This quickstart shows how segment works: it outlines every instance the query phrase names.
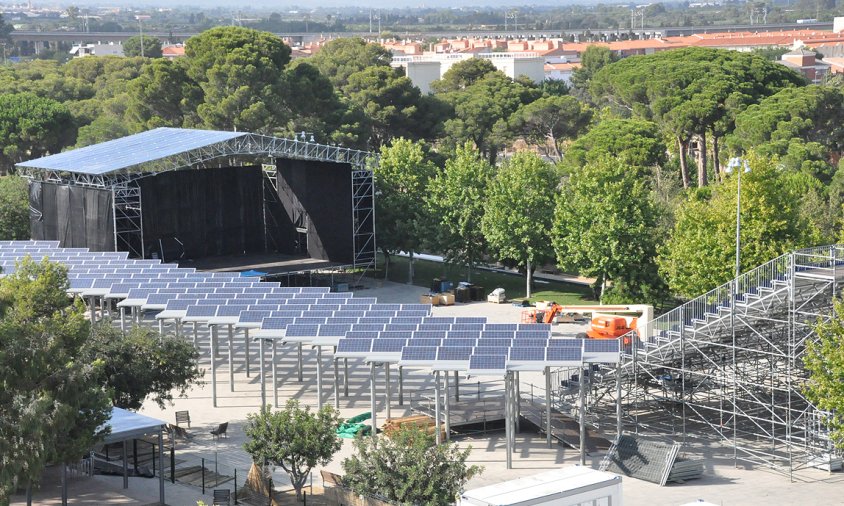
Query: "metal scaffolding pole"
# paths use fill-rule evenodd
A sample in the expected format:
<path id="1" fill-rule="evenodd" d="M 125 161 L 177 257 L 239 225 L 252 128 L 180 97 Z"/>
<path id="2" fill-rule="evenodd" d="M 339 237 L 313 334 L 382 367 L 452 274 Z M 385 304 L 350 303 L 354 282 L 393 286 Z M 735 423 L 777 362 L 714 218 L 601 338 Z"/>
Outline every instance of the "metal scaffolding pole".
<path id="1" fill-rule="evenodd" d="M 210 353 L 211 367 L 212 389 L 212 401 L 213 407 L 217 407 L 216 382 L 216 341 L 215 337 L 216 329 L 212 325 L 211 330 L 210 339 Z"/>
<path id="2" fill-rule="evenodd" d="M 552 448 L 552 438 L 551 415 L 551 380 L 550 367 L 546 366 L 544 371 L 545 375 L 545 392 L 546 394 L 545 398 L 546 408 L 545 412 L 546 418 L 546 441 L 549 448 Z"/>
<path id="3" fill-rule="evenodd" d="M 385 395 L 386 417 L 388 421 L 391 417 L 391 385 L 390 370 L 390 366 L 389 362 L 384 362 L 385 380 Z"/>
<path id="4" fill-rule="evenodd" d="M 244 328 L 245 338 L 245 367 L 246 377 L 249 378 L 251 374 L 250 369 L 250 343 L 249 328 Z"/>
<path id="5" fill-rule="evenodd" d="M 122 334 L 125 335 L 126 331 L 125 318 L 125 308 L 122 306 L 119 307 L 120 319 L 120 326 Z"/>
<path id="6" fill-rule="evenodd" d="M 587 367 L 581 367 L 580 374 L 579 391 L 580 389 L 579 418 L 579 427 L 580 462 L 582 466 L 586 466 L 586 438 L 585 421 L 586 399 L 586 377 Z"/>
<path id="7" fill-rule="evenodd" d="M 317 346 L 317 377 L 318 405 L 318 409 L 321 409 L 323 405 L 322 376 L 322 346 Z"/>
<path id="8" fill-rule="evenodd" d="M 374 362 L 370 362 L 370 390 L 371 388 L 370 397 L 371 410 L 372 428 L 372 437 L 375 437 L 377 434 L 377 424 L 376 401 L 376 366 Z"/>
<path id="9" fill-rule="evenodd" d="M 454 371 L 454 388 L 455 392 L 454 397 L 455 402 L 459 402 L 460 401 L 459 394 L 459 373 L 458 371 Z"/>
<path id="10" fill-rule="evenodd" d="M 297 347 L 298 379 L 300 383 L 303 381 L 303 362 L 302 343 L 298 343 Z"/>
<path id="11" fill-rule="evenodd" d="M 436 442 L 438 445 L 442 443 L 442 439 L 440 423 L 441 418 L 440 409 L 440 371 L 435 371 L 435 388 L 434 399 L 435 405 L 434 409 L 435 417 L 435 426 Z"/>
<path id="12" fill-rule="evenodd" d="M 264 339 L 258 339 L 259 349 L 259 370 L 260 382 L 261 400 L 261 404 L 262 408 L 266 406 L 266 391 L 265 368 Z"/>
<path id="13" fill-rule="evenodd" d="M 403 399 L 403 368 L 402 366 L 398 366 L 398 375 L 399 397 L 399 405 L 401 406 L 404 404 Z"/>
<path id="14" fill-rule="evenodd" d="M 339 365 L 339 359 L 335 357 L 332 362 L 333 362 L 333 385 L 334 407 L 339 410 L 339 373 L 338 369 Z M 336 355 L 336 347 L 334 347 L 334 352 Z"/>
<path id="15" fill-rule="evenodd" d="M 512 373 L 510 372 L 506 372 L 504 381 L 505 385 L 505 391 L 504 395 L 505 399 L 505 438 L 506 460 L 506 469 L 512 469 L 512 453 L 513 451 L 511 437 L 512 430 L 513 432 L 511 410 L 512 400 L 510 392 L 512 387 L 510 378 Z"/>
<path id="16" fill-rule="evenodd" d="M 344 397 L 348 398 L 349 394 L 349 377 L 348 358 L 344 358 L 344 372 L 343 377 L 344 393 Z"/>
<path id="17" fill-rule="evenodd" d="M 276 352 L 276 341 L 274 338 L 271 342 L 271 365 L 272 385 L 274 404 L 272 405 L 276 408 L 279 408 L 278 395 L 277 375 Z"/>
<path id="18" fill-rule="evenodd" d="M 229 323 L 228 328 L 228 361 L 229 375 L 230 391 L 234 393 L 234 364 L 233 355 L 234 333 L 233 325 Z"/>
<path id="19" fill-rule="evenodd" d="M 444 398 L 445 424 L 445 440 L 448 441 L 450 440 L 450 398 L 449 375 L 448 371 L 444 371 L 444 380 L 445 394 Z"/>

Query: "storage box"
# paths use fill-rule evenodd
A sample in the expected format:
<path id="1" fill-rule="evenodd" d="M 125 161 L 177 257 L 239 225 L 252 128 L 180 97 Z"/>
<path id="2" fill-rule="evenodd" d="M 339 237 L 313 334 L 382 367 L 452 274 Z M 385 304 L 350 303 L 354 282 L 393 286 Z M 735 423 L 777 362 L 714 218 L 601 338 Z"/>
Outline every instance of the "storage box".
<path id="1" fill-rule="evenodd" d="M 452 305 L 455 303 L 455 295 L 451 293 L 442 293 L 444 294 L 440 294 L 440 304 L 445 306 Z"/>
<path id="2" fill-rule="evenodd" d="M 491 303 L 502 303 L 506 302 L 506 297 L 504 288 L 497 288 L 490 293 L 487 297 L 487 301 Z"/>
<path id="3" fill-rule="evenodd" d="M 440 302 L 440 298 L 439 295 L 433 294 L 424 294 L 420 296 L 420 303 L 425 304 L 430 304 L 433 306 L 438 306 Z"/>

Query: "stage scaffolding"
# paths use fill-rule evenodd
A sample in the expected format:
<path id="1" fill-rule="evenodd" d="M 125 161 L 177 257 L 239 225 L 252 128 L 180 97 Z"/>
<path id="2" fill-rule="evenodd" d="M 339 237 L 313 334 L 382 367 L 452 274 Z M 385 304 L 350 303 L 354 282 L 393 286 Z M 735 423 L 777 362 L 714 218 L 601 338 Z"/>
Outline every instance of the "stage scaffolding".
<path id="1" fill-rule="evenodd" d="M 272 161 L 272 165 L 262 164 L 265 185 L 277 190 L 277 171 L 274 164 L 275 158 L 282 158 L 350 164 L 353 192 L 352 201 L 353 223 L 353 267 L 366 270 L 375 266 L 376 245 L 375 241 L 374 184 L 370 163 L 377 163 L 377 154 L 369 152 L 299 140 L 246 133 L 213 132 L 229 137 L 164 156 L 155 156 L 155 141 L 150 141 L 150 155 L 141 162 L 120 166 L 117 170 L 87 172 L 79 167 L 73 167 L 63 170 L 45 165 L 40 167 L 37 160 L 16 165 L 17 174 L 32 180 L 68 185 L 105 189 L 112 192 L 115 249 L 128 251 L 132 258 L 143 258 L 142 196 L 138 181 L 143 178 L 174 170 L 200 170 L 204 168 Z M 180 135 L 189 136 L 208 132 L 180 129 L 157 129 L 139 135 L 176 137 Z"/>
<path id="2" fill-rule="evenodd" d="M 731 450 L 733 459 L 789 472 L 812 466 L 825 466 L 841 454 L 834 450 L 823 421 L 827 414 L 816 409 L 801 392 L 808 375 L 801 363 L 808 343 L 815 338 L 814 324 L 833 317 L 833 299 L 838 296 L 843 273 L 844 245 L 831 245 L 798 250 L 779 257 L 667 313 L 629 335 L 633 344 L 623 351 L 620 369 L 604 367 L 590 405 L 592 419 L 613 420 L 619 394 L 626 430 L 683 440 L 703 438 L 715 439 Z M 617 374 L 623 383 L 620 392 L 616 388 Z"/>

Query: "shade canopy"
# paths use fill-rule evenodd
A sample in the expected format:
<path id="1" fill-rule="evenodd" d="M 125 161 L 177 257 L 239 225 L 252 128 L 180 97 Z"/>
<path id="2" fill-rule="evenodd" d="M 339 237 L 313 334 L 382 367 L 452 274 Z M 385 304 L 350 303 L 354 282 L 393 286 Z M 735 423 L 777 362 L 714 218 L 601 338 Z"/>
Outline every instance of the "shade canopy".
<path id="1" fill-rule="evenodd" d="M 104 438 L 104 443 L 112 443 L 141 437 L 145 435 L 156 433 L 165 427 L 166 422 L 141 414 L 133 412 L 121 408 L 113 407 L 110 419 L 104 425 L 111 428 L 111 433 Z"/>

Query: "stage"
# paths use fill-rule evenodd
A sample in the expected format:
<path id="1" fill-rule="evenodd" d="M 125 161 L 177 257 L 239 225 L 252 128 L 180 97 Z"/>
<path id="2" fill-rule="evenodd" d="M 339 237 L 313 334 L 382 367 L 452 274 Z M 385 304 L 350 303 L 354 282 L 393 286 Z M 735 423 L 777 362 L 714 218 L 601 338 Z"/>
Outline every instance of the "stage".
<path id="1" fill-rule="evenodd" d="M 267 273 L 269 277 L 277 275 L 339 268 L 342 264 L 309 257 L 267 253 L 259 253 L 257 254 L 213 256 L 194 260 L 183 260 L 178 262 L 180 267 L 194 268 L 200 271 L 217 272 L 239 272 L 253 270 Z"/>

